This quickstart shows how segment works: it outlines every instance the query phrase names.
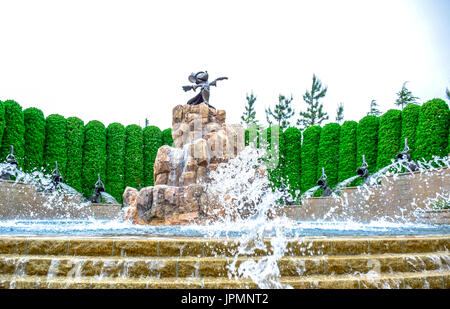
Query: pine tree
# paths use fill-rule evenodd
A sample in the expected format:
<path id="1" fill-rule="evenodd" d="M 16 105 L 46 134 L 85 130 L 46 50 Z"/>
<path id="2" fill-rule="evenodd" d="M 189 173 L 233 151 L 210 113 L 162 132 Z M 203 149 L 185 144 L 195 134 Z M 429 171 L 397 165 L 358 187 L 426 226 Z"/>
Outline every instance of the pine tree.
<path id="1" fill-rule="evenodd" d="M 378 108 L 378 103 L 377 105 L 376 100 L 372 100 L 370 104 L 370 111 L 366 114 L 369 115 L 378 116 L 382 114 L 382 113 Z"/>
<path id="2" fill-rule="evenodd" d="M 340 124 L 344 119 L 344 107 L 343 103 L 339 103 L 338 106 L 337 110 L 336 111 L 337 115 L 336 113 L 336 122 Z"/>
<path id="3" fill-rule="evenodd" d="M 271 108 L 265 109 L 267 122 L 271 125 L 274 124 L 279 126 L 283 130 L 289 127 L 290 123 L 289 119 L 294 115 L 294 111 L 290 105 L 293 99 L 292 96 L 289 99 L 284 96 L 280 94 L 278 99 L 279 101 L 277 105 L 276 104 L 273 112 Z M 271 117 L 273 120 L 272 122 Z"/>
<path id="4" fill-rule="evenodd" d="M 316 125 L 320 125 L 324 120 L 328 120 L 328 116 L 326 112 L 323 112 L 323 104 L 319 104 L 319 100 L 325 96 L 327 91 L 327 87 L 323 87 L 321 82 L 314 74 L 313 76 L 312 86 L 310 91 L 307 90 L 303 96 L 303 100 L 307 103 L 308 107 L 306 112 L 300 112 L 300 117 L 297 121 L 297 125 L 301 125 L 304 129 L 310 126 Z"/>
<path id="5" fill-rule="evenodd" d="M 450 100 L 450 92 L 448 88 L 446 88 L 446 95 L 448 100 Z"/>
<path id="6" fill-rule="evenodd" d="M 145 118 L 145 126 L 143 127 L 148 127 L 149 126 L 149 122 L 148 118 Z"/>
<path id="7" fill-rule="evenodd" d="M 403 107 L 409 104 L 418 104 L 417 99 L 419 99 L 418 97 L 414 97 L 411 92 L 406 88 L 406 84 L 407 82 L 408 81 L 404 82 L 401 90 L 397 94 L 397 99 L 394 105 L 401 106 L 401 109 L 403 109 Z"/>
<path id="8" fill-rule="evenodd" d="M 246 96 L 247 102 L 246 108 L 245 106 L 245 111 L 241 117 L 241 124 L 246 124 L 248 128 L 249 127 L 254 124 L 257 124 L 258 120 L 256 120 L 256 112 L 254 106 L 256 99 L 257 99 L 252 92 L 249 97 L 248 93 Z"/>

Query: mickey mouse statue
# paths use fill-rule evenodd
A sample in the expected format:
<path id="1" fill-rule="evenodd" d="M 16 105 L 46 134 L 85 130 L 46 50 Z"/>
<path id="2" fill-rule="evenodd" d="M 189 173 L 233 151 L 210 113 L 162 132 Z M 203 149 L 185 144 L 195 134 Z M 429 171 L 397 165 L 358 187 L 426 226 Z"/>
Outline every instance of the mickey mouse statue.
<path id="1" fill-rule="evenodd" d="M 197 88 L 202 88 L 199 94 L 192 98 L 186 103 L 189 105 L 197 105 L 205 102 L 208 106 L 213 107 L 209 103 L 210 90 L 210 86 L 217 86 L 216 82 L 222 80 L 227 80 L 227 77 L 220 77 L 209 83 L 208 80 L 209 76 L 207 71 L 201 71 L 196 73 L 192 73 L 188 78 L 190 82 L 196 85 L 188 85 L 182 87 L 185 92 L 192 90 L 195 92 Z"/>

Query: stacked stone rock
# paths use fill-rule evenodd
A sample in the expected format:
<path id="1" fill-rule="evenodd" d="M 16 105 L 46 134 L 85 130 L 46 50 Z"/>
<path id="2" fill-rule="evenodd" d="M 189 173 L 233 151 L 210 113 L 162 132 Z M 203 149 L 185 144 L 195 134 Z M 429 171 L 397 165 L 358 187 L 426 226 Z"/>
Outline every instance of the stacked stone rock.
<path id="1" fill-rule="evenodd" d="M 124 206 L 131 206 L 126 218 L 141 224 L 185 224 L 200 220 L 207 216 L 207 208 L 211 206 L 205 192 L 203 184 L 207 182 L 209 172 L 216 169 L 220 163 L 224 163 L 238 154 L 244 147 L 244 129 L 239 125 L 229 125 L 225 123 L 227 113 L 223 110 L 216 110 L 203 103 L 198 105 L 178 105 L 173 109 L 172 134 L 175 148 L 164 144 L 158 151 L 154 166 L 154 179 L 155 186 L 143 188 L 139 192 L 132 188 L 126 188 L 124 195 Z"/>

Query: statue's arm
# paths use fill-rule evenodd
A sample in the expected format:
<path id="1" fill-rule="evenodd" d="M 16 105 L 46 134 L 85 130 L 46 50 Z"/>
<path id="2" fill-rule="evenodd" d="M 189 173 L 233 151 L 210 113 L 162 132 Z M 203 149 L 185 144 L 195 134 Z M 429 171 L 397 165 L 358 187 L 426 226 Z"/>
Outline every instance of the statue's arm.
<path id="1" fill-rule="evenodd" d="M 196 85 L 189 85 L 185 86 L 182 86 L 183 90 L 186 91 L 194 90 L 195 91 L 198 86 Z"/>
<path id="2" fill-rule="evenodd" d="M 226 80 L 229 78 L 227 77 L 221 77 L 217 78 L 209 84 L 212 86 L 217 86 L 216 82 L 222 80 Z"/>

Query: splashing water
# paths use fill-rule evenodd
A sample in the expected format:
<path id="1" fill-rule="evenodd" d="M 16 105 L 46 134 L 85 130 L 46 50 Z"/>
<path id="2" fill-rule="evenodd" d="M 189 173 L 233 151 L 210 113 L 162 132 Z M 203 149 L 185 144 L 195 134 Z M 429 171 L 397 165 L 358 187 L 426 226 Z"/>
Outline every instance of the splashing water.
<path id="1" fill-rule="evenodd" d="M 234 241 L 237 246 L 237 252 L 232 262 L 228 266 L 230 276 L 245 278 L 250 278 L 261 288 L 289 288 L 289 286 L 279 283 L 280 273 L 278 266 L 278 260 L 284 255 L 287 245 L 284 228 L 287 224 L 287 218 L 275 216 L 281 199 L 288 193 L 284 190 L 271 189 L 271 184 L 269 180 L 266 167 L 263 162 L 266 155 L 265 150 L 246 147 L 237 157 L 232 159 L 227 164 L 221 163 L 216 170 L 210 173 L 210 181 L 206 186 L 208 195 L 216 197 L 218 202 L 222 207 L 213 208 L 211 213 L 217 215 L 209 224 L 214 226 L 214 229 L 209 229 L 211 237 L 218 237 L 217 231 L 224 231 L 227 235 L 238 229 L 246 231 Z M 258 252 L 263 252 L 263 257 L 256 259 L 249 259 L 237 266 L 239 256 L 254 256 Z M 265 243 L 265 239 L 269 239 L 269 243 Z"/>

